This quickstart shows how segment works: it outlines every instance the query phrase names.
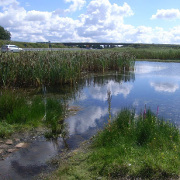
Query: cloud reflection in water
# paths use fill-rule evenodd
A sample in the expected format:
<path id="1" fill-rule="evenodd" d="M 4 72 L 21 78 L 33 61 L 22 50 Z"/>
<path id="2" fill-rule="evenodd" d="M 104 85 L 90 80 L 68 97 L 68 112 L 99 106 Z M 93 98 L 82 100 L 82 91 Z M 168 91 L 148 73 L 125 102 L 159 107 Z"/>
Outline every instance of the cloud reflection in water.
<path id="1" fill-rule="evenodd" d="M 118 96 L 116 95 L 122 94 L 124 97 L 125 99 L 130 93 L 133 86 L 132 84 L 126 83 L 118 83 L 111 80 L 112 81 L 110 81 L 106 84 L 104 86 L 100 86 L 96 85 L 93 87 L 91 86 L 89 89 L 90 96 L 94 99 L 104 101 L 108 100 L 107 99 L 107 90 L 110 90 L 111 91 L 111 95 L 114 96 Z"/>
<path id="2" fill-rule="evenodd" d="M 71 135 L 75 134 L 84 133 L 86 130 L 87 132 L 89 128 L 93 128 L 97 126 L 97 121 L 103 121 L 102 118 L 103 117 L 108 114 L 108 110 L 107 108 L 103 108 L 99 106 L 92 106 L 85 109 L 81 112 L 80 112 L 74 116 L 69 117 L 67 120 L 69 128 L 69 134 Z"/>
<path id="3" fill-rule="evenodd" d="M 88 87 L 85 87 L 85 89 L 80 95 L 77 99 L 83 103 L 84 102 L 88 102 L 87 107 L 83 109 L 83 111 L 78 112 L 75 116 L 69 117 L 67 120 L 69 127 L 69 131 L 70 135 L 76 134 L 83 133 L 87 131 L 91 128 L 97 128 L 98 124 L 103 124 L 103 121 L 106 121 L 106 117 L 104 117 L 108 115 L 108 112 L 107 91 L 110 91 L 112 97 L 116 96 L 121 95 L 125 98 L 129 95 L 133 87 L 132 83 L 122 81 L 116 82 L 112 80 L 109 80 L 102 84 L 100 84 L 91 82 Z M 112 112 L 110 113 L 115 114 L 119 110 L 113 108 Z"/>
<path id="4" fill-rule="evenodd" d="M 174 83 L 164 82 L 159 83 L 155 82 L 150 82 L 150 85 L 156 90 L 154 91 L 162 92 L 166 92 L 173 93 L 177 90 L 179 89 L 179 85 Z"/>
<path id="5" fill-rule="evenodd" d="M 135 71 L 136 74 L 143 74 L 150 73 L 163 70 L 168 68 L 164 66 L 159 66 L 155 65 L 157 66 L 149 65 L 142 65 L 144 64 L 136 66 Z"/>

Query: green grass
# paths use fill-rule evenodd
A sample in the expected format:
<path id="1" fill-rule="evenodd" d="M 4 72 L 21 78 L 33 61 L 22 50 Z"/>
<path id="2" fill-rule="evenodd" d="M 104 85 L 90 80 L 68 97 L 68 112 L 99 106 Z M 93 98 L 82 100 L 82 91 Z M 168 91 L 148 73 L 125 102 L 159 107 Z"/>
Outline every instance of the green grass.
<path id="1" fill-rule="evenodd" d="M 179 61 L 180 59 L 180 46 L 169 47 L 165 46 L 147 46 L 143 45 L 145 46 L 133 47 L 129 47 L 113 48 L 113 51 L 120 52 L 126 52 L 131 54 L 135 56 L 137 60 L 138 59 L 142 59 L 147 60 L 145 59 L 156 60 L 174 60 Z"/>
<path id="2" fill-rule="evenodd" d="M 46 105 L 43 98 L 43 97 L 38 96 L 32 97 L 31 98 L 24 93 L 18 93 L 14 91 L 8 90 L 4 91 L 2 91 L 0 97 L 0 137 L 4 138 L 14 133 L 15 132 L 22 130 L 27 130 L 32 128 L 41 127 L 45 127 L 49 129 L 49 133 L 48 131 L 49 136 L 57 136 L 63 132 L 63 119 L 65 111 L 64 107 L 62 106 L 62 102 L 52 98 L 47 98 L 46 103 Z"/>
<path id="3" fill-rule="evenodd" d="M 124 69 L 128 70 L 134 67 L 134 57 L 126 53 L 121 53 L 110 51 L 105 52 L 103 51 L 59 51 L 57 52 L 53 51 L 48 52 L 25 52 L 19 53 L 15 55 L 11 53 L 4 53 L 0 54 L 0 85 L 6 87 L 15 87 L 13 86 L 22 87 L 38 86 L 47 85 L 59 85 L 68 84 L 73 85 L 78 79 L 83 77 L 85 73 L 94 72 L 103 72 L 111 70 L 114 71 L 124 71 Z"/>
<path id="4" fill-rule="evenodd" d="M 159 119 L 149 111 L 146 113 L 146 118 L 142 118 L 142 115 L 135 119 L 134 113 L 126 109 L 121 111 L 117 117 L 113 122 L 109 122 L 105 128 L 97 134 L 92 143 L 91 148 L 87 148 L 84 152 L 75 153 L 69 160 L 64 163 L 60 167 L 51 177 L 51 179 L 97 179 L 99 176 L 103 179 L 139 178 L 146 179 L 176 179 L 180 174 L 180 134 L 179 129 L 170 123 Z"/>

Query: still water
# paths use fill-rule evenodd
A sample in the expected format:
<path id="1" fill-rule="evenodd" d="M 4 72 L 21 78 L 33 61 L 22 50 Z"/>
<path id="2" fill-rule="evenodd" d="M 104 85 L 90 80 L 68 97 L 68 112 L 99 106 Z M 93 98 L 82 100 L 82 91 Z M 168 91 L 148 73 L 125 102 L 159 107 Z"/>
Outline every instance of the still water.
<path id="1" fill-rule="evenodd" d="M 132 72 L 121 74 L 114 73 L 101 75 L 91 76 L 79 82 L 77 87 L 73 92 L 61 90 L 57 88 L 54 92 L 49 89 L 47 92 L 52 95 L 57 96 L 63 93 L 69 96 L 68 102 L 69 106 L 79 107 L 80 110 L 76 112 L 65 120 L 68 125 L 69 137 L 66 141 L 66 143 L 60 139 L 55 145 L 53 142 L 47 141 L 42 137 L 37 140 L 26 148 L 19 151 L 10 156 L 3 161 L 0 161 L 0 179 L 32 179 L 42 171 L 48 169 L 47 163 L 45 163 L 66 148 L 72 149 L 77 147 L 79 143 L 87 139 L 96 134 L 99 129 L 102 129 L 107 122 L 108 116 L 108 110 L 107 91 L 111 92 L 111 113 L 113 118 L 119 111 L 125 107 L 135 109 L 138 115 L 143 110 L 145 105 L 155 113 L 157 113 L 157 106 L 158 108 L 158 116 L 163 117 L 180 127 L 180 113 L 179 109 L 180 105 L 180 63 L 171 63 L 149 62 L 144 61 L 142 62 L 136 62 L 134 72 Z"/>
<path id="2" fill-rule="evenodd" d="M 102 127 L 107 121 L 108 117 L 108 112 L 107 91 L 110 91 L 112 96 L 111 105 L 112 111 L 112 115 L 116 115 L 119 110 L 125 107 L 135 109 L 137 114 L 138 114 L 144 109 L 145 103 L 147 108 L 150 108 L 156 115 L 158 106 L 158 116 L 163 117 L 172 122 L 180 126 L 180 113 L 179 109 L 180 105 L 180 64 L 176 63 L 170 63 L 148 62 L 143 62 L 136 62 L 134 76 L 133 72 L 129 74 L 121 76 L 116 75 L 98 76 L 87 80 L 86 83 L 79 94 L 76 98 L 72 103 L 79 106 L 83 108 L 76 116 L 71 117 L 67 119 L 69 126 L 69 131 L 71 135 L 76 134 L 91 134 L 91 132 Z"/>

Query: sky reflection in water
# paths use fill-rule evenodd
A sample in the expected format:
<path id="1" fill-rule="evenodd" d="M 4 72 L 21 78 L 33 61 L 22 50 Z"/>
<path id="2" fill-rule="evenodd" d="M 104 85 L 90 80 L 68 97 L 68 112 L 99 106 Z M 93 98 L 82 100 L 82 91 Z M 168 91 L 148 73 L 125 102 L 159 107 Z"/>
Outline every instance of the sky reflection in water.
<path id="1" fill-rule="evenodd" d="M 126 76 L 126 78 L 122 76 L 121 79 L 116 80 L 117 75 L 100 76 L 89 79 L 87 84 L 83 87 L 79 95 L 72 103 L 72 105 L 79 105 L 83 109 L 74 116 L 68 118 L 66 122 L 68 122 L 69 126 L 69 131 L 70 135 L 79 134 L 91 134 L 102 128 L 107 121 L 108 117 L 108 112 L 107 91 L 111 90 L 112 100 L 111 104 L 112 108 L 112 115 L 115 116 L 119 110 L 125 107 L 132 108 L 136 108 L 136 113 L 140 113 L 146 104 L 147 108 L 150 108 L 155 114 L 158 106 L 159 106 L 159 116 L 167 119 L 174 122 L 180 127 L 180 115 L 179 111 L 180 101 L 180 63 L 171 63 L 149 62 L 144 61 L 142 62 L 136 62 L 135 67 L 135 72 L 133 78 Z M 125 78 L 126 82 L 122 80 Z"/>
<path id="2" fill-rule="evenodd" d="M 123 107 L 134 108 L 137 113 L 141 112 L 146 104 L 147 108 L 150 108 L 155 114 L 158 105 L 159 107 L 159 116 L 162 116 L 176 123 L 180 128 L 180 114 L 179 110 L 180 102 L 180 63 L 163 63 L 147 62 L 136 62 L 135 68 L 135 72 L 124 75 L 119 75 L 115 74 L 92 77 L 85 80 L 87 81 L 82 80 L 78 85 L 79 85 L 78 91 L 73 92 L 62 90 L 53 89 L 52 95 L 59 95 L 65 92 L 65 94 L 70 94 L 74 97 L 75 92 L 75 98 L 70 98 L 70 105 L 81 106 L 80 110 L 77 114 L 66 119 L 68 124 L 70 137 L 64 141 L 60 138 L 57 144 L 49 141 L 41 140 L 36 141 L 30 145 L 27 149 L 22 149 L 18 151 L 13 155 L 0 162 L 0 176 L 4 179 L 32 179 L 33 176 L 39 174 L 42 169 L 48 169 L 46 162 L 60 152 L 63 148 L 68 148 L 64 145 L 67 144 L 70 149 L 77 147 L 79 143 L 97 133 L 98 130 L 103 128 L 108 121 L 108 112 L 107 91 L 111 91 L 112 98 L 111 105 L 111 112 L 114 117 Z"/>

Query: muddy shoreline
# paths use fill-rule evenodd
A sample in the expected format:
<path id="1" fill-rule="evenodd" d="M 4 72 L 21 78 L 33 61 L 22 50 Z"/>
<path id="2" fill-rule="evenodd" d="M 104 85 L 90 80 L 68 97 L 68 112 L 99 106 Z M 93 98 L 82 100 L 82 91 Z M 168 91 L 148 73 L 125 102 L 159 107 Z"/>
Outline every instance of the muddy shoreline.
<path id="1" fill-rule="evenodd" d="M 44 137 L 45 132 L 48 130 L 44 128 L 38 128 L 30 131 L 23 132 L 14 134 L 11 136 L 6 138 L 0 139 L 0 178 L 7 179 L 7 180 L 12 179 L 24 180 L 28 179 L 42 179 L 50 174 L 58 168 L 60 163 L 65 159 L 70 156 L 71 153 L 77 150 L 79 146 L 72 149 L 67 149 L 65 143 L 61 137 L 56 140 L 49 140 Z M 74 140 L 70 138 L 70 142 Z"/>
<path id="2" fill-rule="evenodd" d="M 67 164 L 70 158 L 73 158 L 73 156 L 79 153 L 86 153 L 91 150 L 90 149 L 89 147 L 91 146 L 93 139 L 96 136 L 94 136 L 89 139 L 90 140 L 86 140 L 79 144 L 79 146 L 75 149 L 67 150 L 67 149 L 60 153 L 55 157 L 50 160 L 48 164 L 49 167 L 49 171 L 41 171 L 43 172 L 36 176 L 36 180 L 38 180 L 51 179 L 54 173 L 57 169 L 65 164 Z"/>
<path id="3" fill-rule="evenodd" d="M 16 133 L 10 136 L 11 137 L 0 138 L 0 161 L 5 159 L 7 157 L 11 155 L 15 152 L 21 149 L 22 148 L 27 148 L 29 144 L 41 137 L 43 136 L 46 131 L 47 130 L 42 128 L 38 128 L 36 129 L 32 129 L 34 130 L 24 132 Z"/>

